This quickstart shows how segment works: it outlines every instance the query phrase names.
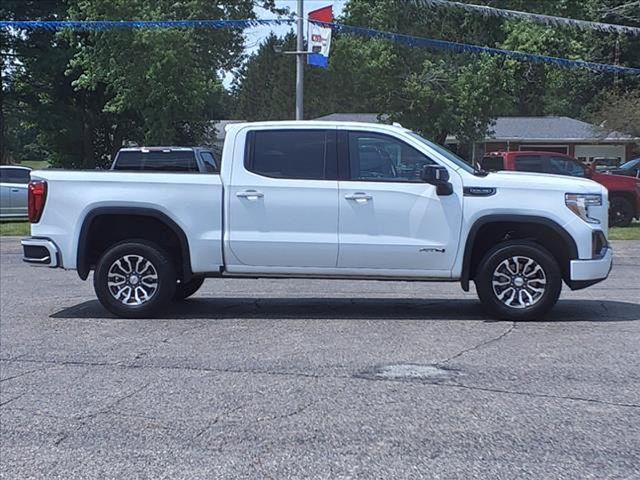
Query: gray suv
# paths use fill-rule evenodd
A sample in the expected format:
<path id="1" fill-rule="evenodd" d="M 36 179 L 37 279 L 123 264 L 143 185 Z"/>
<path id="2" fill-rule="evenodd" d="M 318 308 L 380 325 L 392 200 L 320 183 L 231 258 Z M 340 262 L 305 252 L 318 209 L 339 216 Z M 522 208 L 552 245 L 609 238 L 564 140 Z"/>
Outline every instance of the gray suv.
<path id="1" fill-rule="evenodd" d="M 27 192 L 31 169 L 27 167 L 7 165 L 8 166 L 0 166 L 0 218 L 16 218 L 27 217 Z"/>

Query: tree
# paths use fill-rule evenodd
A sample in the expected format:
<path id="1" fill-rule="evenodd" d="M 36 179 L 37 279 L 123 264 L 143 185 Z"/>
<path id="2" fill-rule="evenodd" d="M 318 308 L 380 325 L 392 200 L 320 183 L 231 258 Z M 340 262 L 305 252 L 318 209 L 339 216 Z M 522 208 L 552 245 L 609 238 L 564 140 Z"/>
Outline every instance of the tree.
<path id="1" fill-rule="evenodd" d="M 640 138 L 640 91 L 615 91 L 603 94 L 593 106 L 594 110 L 590 113 L 589 118 L 596 124 L 601 125 L 608 130 L 614 130 L 632 135 L 632 136 Z"/>
<path id="2" fill-rule="evenodd" d="M 47 152 L 37 144 L 37 129 L 34 119 L 40 118 L 41 111 L 34 111 L 33 96 L 25 95 L 28 90 L 35 94 L 43 87 L 47 87 L 40 71 L 29 73 L 29 66 L 35 64 L 39 58 L 51 64 L 53 60 L 44 56 L 53 38 L 53 33 L 44 31 L 34 32 L 9 30 L 1 29 L 0 34 L 0 48 L 2 57 L 0 103 L 0 156 L 3 164 L 11 160 L 21 160 L 26 149 L 41 156 Z M 33 0 L 3 0 L 0 4 L 0 18 L 10 20 L 44 20 L 51 19 L 61 14 L 64 10 L 64 0 L 52 0 L 46 3 Z"/>
<path id="3" fill-rule="evenodd" d="M 41 152 L 43 147 L 50 151 L 49 162 L 56 166 L 90 168 L 107 165 L 111 156 L 124 142 L 193 144 L 199 142 L 210 120 L 222 117 L 227 109 L 228 97 L 221 84 L 221 71 L 237 66 L 241 61 L 244 41 L 241 29 L 173 29 L 115 30 L 100 32 L 63 31 L 56 33 L 40 30 L 13 32 L 11 50 L 20 55 L 20 61 L 11 72 L 11 78 L 2 84 L 15 106 L 7 123 L 7 135 L 13 143 L 18 157 L 27 151 L 25 142 L 34 138 L 22 139 L 21 132 L 37 132 L 37 143 L 32 150 Z M 274 10 L 274 0 L 240 0 L 233 2 L 214 2 L 207 0 L 97 0 L 68 1 L 3 0 L 3 9 L 8 2 L 11 13 L 2 18 L 17 19 L 72 19 L 89 20 L 112 19 L 145 19 L 149 20 L 202 18 L 217 19 L 254 19 L 253 8 L 257 3 Z"/>
<path id="4" fill-rule="evenodd" d="M 266 120 L 289 119 L 294 118 L 295 106 L 295 59 L 289 55 L 283 55 L 281 51 L 290 51 L 296 49 L 296 38 L 294 33 L 290 32 L 282 39 L 273 34 L 263 41 L 256 52 L 248 58 L 236 74 L 232 88 L 232 92 L 235 103 L 235 117 L 252 121 Z"/>
<path id="5" fill-rule="evenodd" d="M 172 143 L 180 140 L 197 141 L 204 123 L 219 115 L 211 109 L 220 104 L 223 93 L 219 71 L 232 68 L 239 63 L 243 48 L 242 32 L 234 29 L 197 29 L 169 28 L 165 29 L 122 30 L 71 34 L 71 38 L 77 52 L 71 62 L 68 73 L 74 76 L 73 86 L 80 91 L 94 92 L 103 87 L 107 100 L 103 110 L 120 120 L 133 119 L 140 124 L 140 131 L 131 140 L 147 143 Z M 205 0 L 194 0 L 178 2 L 174 0 L 141 0 L 137 2 L 113 2 L 109 0 L 93 0 L 79 4 L 70 11 L 74 18 L 90 20 L 120 18 L 149 20 L 202 18 L 213 19 L 253 18 L 253 1 L 247 0 L 222 4 Z M 114 137 L 127 126 L 119 122 L 114 128 Z"/>

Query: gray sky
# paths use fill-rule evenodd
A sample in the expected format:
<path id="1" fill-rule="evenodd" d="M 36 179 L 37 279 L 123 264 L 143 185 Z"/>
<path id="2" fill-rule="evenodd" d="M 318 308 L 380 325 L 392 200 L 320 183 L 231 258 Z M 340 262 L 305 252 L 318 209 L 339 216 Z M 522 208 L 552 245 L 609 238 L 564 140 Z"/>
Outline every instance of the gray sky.
<path id="1" fill-rule="evenodd" d="M 251 53 L 258 49 L 261 42 L 273 32 L 280 36 L 284 35 L 290 30 L 295 29 L 295 25 L 281 25 L 279 26 L 265 26 L 248 29 L 245 32 L 245 49 L 247 53 Z M 304 0 L 304 14 L 305 18 L 310 11 L 330 5 L 333 5 L 333 11 L 335 18 L 341 14 L 347 0 Z M 288 7 L 294 14 L 297 10 L 297 0 L 276 0 L 276 6 L 280 8 Z M 277 18 L 277 16 L 270 12 L 261 8 L 257 8 L 257 14 L 259 18 L 264 19 Z M 232 72 L 228 72 L 224 78 L 224 82 L 225 87 L 229 87 L 233 78 Z M 306 37 L 306 23 L 305 25 L 305 39 Z M 293 56 L 290 60 L 294 61 Z"/>

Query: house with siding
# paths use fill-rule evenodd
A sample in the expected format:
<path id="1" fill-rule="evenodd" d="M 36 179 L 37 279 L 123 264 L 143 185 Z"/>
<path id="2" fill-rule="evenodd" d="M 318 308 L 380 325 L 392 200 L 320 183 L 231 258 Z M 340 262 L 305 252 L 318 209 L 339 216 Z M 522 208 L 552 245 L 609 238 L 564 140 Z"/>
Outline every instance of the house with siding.
<path id="1" fill-rule="evenodd" d="M 474 159 L 479 159 L 486 153 L 494 151 L 533 150 L 565 153 L 588 163 L 598 162 L 617 165 L 637 156 L 639 152 L 640 138 L 623 133 L 609 130 L 580 120 L 562 116 L 545 116 L 535 117 L 518 116 L 514 117 L 498 117 L 493 124 L 489 126 L 485 139 L 467 148 L 461 149 L 455 136 L 447 137 L 447 146 L 455 151 L 471 151 Z M 369 122 L 381 122 L 385 119 L 374 113 L 336 113 L 317 118 L 319 120 Z"/>

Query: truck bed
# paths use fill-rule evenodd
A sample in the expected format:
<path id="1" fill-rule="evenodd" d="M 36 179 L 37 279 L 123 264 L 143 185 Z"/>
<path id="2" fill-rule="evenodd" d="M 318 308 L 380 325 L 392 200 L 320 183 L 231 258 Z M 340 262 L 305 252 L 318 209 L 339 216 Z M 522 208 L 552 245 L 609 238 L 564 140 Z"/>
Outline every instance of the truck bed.
<path id="1" fill-rule="evenodd" d="M 78 241 L 83 224 L 89 212 L 96 209 L 126 208 L 133 212 L 137 209 L 151 209 L 158 210 L 174 222 L 186 233 L 189 246 L 191 265 L 194 273 L 217 271 L 222 265 L 222 182 L 218 174 L 97 171 L 40 170 L 31 173 L 32 180 L 45 180 L 47 184 L 47 201 L 41 220 L 32 226 L 32 237 L 45 236 L 54 241 L 60 250 L 62 264 L 65 269 L 75 269 L 77 264 Z"/>

